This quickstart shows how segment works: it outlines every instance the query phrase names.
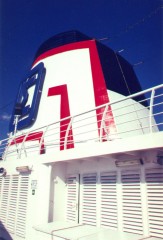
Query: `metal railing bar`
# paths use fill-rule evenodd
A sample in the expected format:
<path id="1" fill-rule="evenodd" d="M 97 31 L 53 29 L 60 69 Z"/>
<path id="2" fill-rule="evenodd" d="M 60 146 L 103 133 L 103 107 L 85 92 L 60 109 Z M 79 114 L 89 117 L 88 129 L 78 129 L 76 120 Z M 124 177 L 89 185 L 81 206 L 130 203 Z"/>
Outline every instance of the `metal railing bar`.
<path id="1" fill-rule="evenodd" d="M 133 94 L 126 97 L 123 97 L 115 101 L 101 105 L 91 110 L 87 111 L 86 111 L 83 113 L 78 114 L 73 116 L 64 118 L 54 123 L 49 124 L 48 126 L 49 126 L 59 123 L 63 121 L 71 118 L 71 117 L 75 118 L 77 117 L 85 114 L 96 110 L 104 107 L 107 105 L 111 105 L 121 102 L 126 101 L 128 99 L 132 99 L 134 97 L 139 96 L 143 94 L 147 93 L 153 90 L 153 89 L 155 90 L 160 88 L 163 87 L 163 84 L 157 86 L 156 87 L 150 88 L 146 90 L 142 91 L 138 93 Z M 34 130 L 36 131 L 45 127 L 44 125 L 43 127 L 41 127 Z"/>
<path id="2" fill-rule="evenodd" d="M 109 136 L 113 136 L 134 131 L 138 130 L 142 130 L 148 128 L 152 132 L 154 126 L 159 126 L 163 123 L 155 123 L 154 117 L 159 117 L 163 112 L 156 112 L 156 108 L 161 106 L 163 103 L 163 101 L 157 102 L 162 98 L 163 94 L 159 94 L 155 93 L 155 90 L 163 88 L 163 84 L 160 85 L 135 94 L 130 95 L 126 97 L 119 98 L 119 99 L 99 106 L 91 110 L 72 116 L 67 117 L 56 122 L 47 125 L 24 133 L 13 135 L 10 134 L 10 137 L 5 139 L 1 140 L 0 149 L 0 154 L 2 150 L 3 158 L 4 160 L 7 155 L 15 154 L 21 156 L 22 150 L 26 151 L 27 150 L 37 148 L 35 151 L 38 151 L 38 146 L 42 146 L 45 138 L 47 143 L 43 145 L 52 144 L 55 142 L 56 146 L 66 146 L 70 144 L 75 143 L 75 140 L 72 141 L 67 138 L 74 137 L 70 130 L 71 128 L 73 132 L 77 129 L 79 129 L 84 132 L 75 133 L 75 136 L 87 135 L 87 133 L 92 133 L 97 132 L 97 137 L 86 139 L 80 140 L 82 141 L 99 140 L 98 132 L 100 132 L 100 139 L 106 139 L 106 135 Z M 123 131 L 118 130 L 114 133 L 109 133 L 110 127 L 105 124 L 111 120 L 115 119 L 116 125 L 116 129 L 124 124 L 128 124 L 133 123 L 139 121 L 140 127 L 132 126 L 131 129 Z M 150 97 L 143 100 L 137 102 L 134 98 L 143 94 L 148 94 L 148 93 L 152 95 Z M 146 109 L 148 109 L 150 115 L 146 116 L 139 116 L 138 113 Z M 133 102 L 121 107 L 114 107 L 120 103 L 123 103 L 129 99 Z M 64 135 L 63 142 L 58 136 L 57 139 L 47 140 L 51 137 L 56 136 L 62 134 Z M 149 106 L 140 108 L 140 103 L 149 100 Z M 31 140 L 29 146 L 26 140 L 31 133 L 33 138 Z M 128 116 L 135 114 L 137 115 L 134 119 L 128 120 Z M 130 109 L 128 111 L 127 107 L 137 107 L 138 104 L 139 108 L 134 110 Z M 37 137 L 38 131 L 40 131 L 43 133 L 40 141 L 40 137 Z M 127 109 L 127 113 L 118 113 L 118 109 L 119 110 L 123 111 L 123 109 Z M 31 144 L 31 141 L 39 141 L 38 145 L 34 144 Z M 147 120 L 149 118 L 147 127 L 143 121 Z M 92 119 L 90 122 L 83 124 L 79 125 L 79 124 Z M 63 130 L 60 132 L 61 122 L 62 124 Z M 120 120 L 126 116 L 127 120 Z M 86 128 L 91 126 L 92 129 L 88 130 Z M 96 111 L 101 109 L 101 113 L 96 113 L 99 111 Z M 15 151 L 15 145 L 19 145 Z M 102 136 L 102 131 L 104 131 L 104 136 Z M 64 123 L 63 121 L 68 121 L 68 123 Z M 97 121 L 93 121 L 94 117 Z M 21 143 L 21 136 L 23 140 Z M 73 123 L 71 122 L 73 117 Z M 101 126 L 98 128 L 99 124 Z M 107 115 L 110 114 L 110 116 Z M 12 143 L 15 142 L 15 144 Z"/>
<path id="3" fill-rule="evenodd" d="M 76 123 L 73 123 L 73 130 L 74 130 L 88 126 L 95 124 L 95 122 L 91 122 L 93 123 L 89 123 L 84 125 L 75 126 L 74 124 Z M 101 121 L 96 121 L 96 123 L 98 123 L 102 121 L 100 120 Z"/>
<path id="4" fill-rule="evenodd" d="M 153 107 L 155 107 L 159 106 L 163 104 L 163 102 L 161 102 L 153 104 Z"/>
<path id="5" fill-rule="evenodd" d="M 146 90 L 142 91 L 138 93 L 137 93 L 124 97 L 121 98 L 112 102 L 101 105 L 91 110 L 87 111 L 84 112 L 70 117 L 67 117 L 58 121 L 54 123 L 49 124 L 48 126 L 49 126 L 59 123 L 63 121 L 71 118 L 71 117 L 75 118 L 77 117 L 85 114 L 96 110 L 104 107 L 107 105 L 111 105 L 121 102 L 128 100 L 126 99 L 131 99 L 133 98 L 149 92 L 153 90 L 155 90 L 163 87 L 163 84 L 156 86 L 152 88 L 150 88 Z M 36 131 L 45 127 L 44 125 L 43 127 L 41 127 L 34 130 Z M 18 134 L 17 138 L 19 136 Z"/>
<path id="6" fill-rule="evenodd" d="M 145 109 L 141 108 L 143 109 L 139 109 L 131 111 L 128 112 L 128 111 L 125 113 L 121 113 L 118 115 L 117 116 L 114 110 L 114 114 L 113 118 L 117 118 L 123 116 L 125 116 L 129 114 L 140 112 L 148 108 L 143 108 Z"/>
<path id="7" fill-rule="evenodd" d="M 153 116 L 155 117 L 156 116 L 163 115 L 163 112 L 156 112 L 158 113 L 154 113 Z"/>
<path id="8" fill-rule="evenodd" d="M 140 128 L 133 128 L 135 129 L 131 129 L 124 131 L 119 131 L 118 134 L 122 134 L 135 131 L 140 130 L 142 129 Z M 143 127 L 145 128 L 149 128 L 149 126 L 145 126 L 147 127 Z M 143 135 L 143 134 L 142 133 L 142 135 Z"/>
<path id="9" fill-rule="evenodd" d="M 131 123 L 137 121 L 138 124 L 138 120 L 142 120 L 142 121 L 148 118 L 149 117 L 147 114 L 146 116 L 139 118 L 136 117 L 136 118 L 126 121 L 118 122 L 116 122 L 116 126 L 118 126 L 124 124 Z M 135 122 L 135 124 L 136 124 L 136 123 Z"/>
<path id="10" fill-rule="evenodd" d="M 129 104 L 128 104 L 124 106 L 120 106 L 121 107 L 115 108 L 115 106 L 114 106 L 114 109 L 109 110 L 112 112 L 114 110 L 115 111 L 120 109 L 125 109 L 125 108 L 128 108 L 128 107 L 135 106 L 135 105 L 138 105 L 139 106 L 140 102 L 137 102 L 135 101 L 135 102 L 134 101 Z M 149 106 L 143 106 L 143 105 L 141 105 L 143 108 L 147 108 L 148 110 Z M 118 106 L 119 106 L 119 103 L 117 103 Z M 125 102 L 125 100 L 123 102 Z M 110 106 L 112 106 L 112 104 Z M 127 100 L 126 100 L 127 101 Z M 116 103 L 115 104 L 116 104 Z"/>
<path id="11" fill-rule="evenodd" d="M 150 132 L 152 132 L 152 122 L 153 110 L 153 106 L 155 93 L 155 89 L 152 89 L 151 94 L 150 104 L 149 113 L 149 118 Z"/>
<path id="12" fill-rule="evenodd" d="M 161 97 L 160 98 L 163 96 L 163 93 L 155 95 L 155 98 Z"/>

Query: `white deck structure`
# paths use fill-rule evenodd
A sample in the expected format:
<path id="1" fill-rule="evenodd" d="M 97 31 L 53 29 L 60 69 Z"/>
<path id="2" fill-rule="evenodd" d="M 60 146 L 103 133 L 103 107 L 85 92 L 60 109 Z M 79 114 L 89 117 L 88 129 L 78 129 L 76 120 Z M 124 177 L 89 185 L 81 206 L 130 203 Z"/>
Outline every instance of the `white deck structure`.
<path id="1" fill-rule="evenodd" d="M 0 151 L 2 158 L 0 165 L 3 170 L 0 176 L 0 236 L 7 240 L 13 239 L 18 240 L 59 240 L 63 239 L 76 240 L 124 240 L 163 239 L 163 84 L 139 93 L 126 97 L 117 94 L 116 100 L 86 112 L 81 113 L 42 127 L 28 131 L 15 133 L 9 139 L 1 140 Z M 116 131 L 111 132 L 107 125 L 110 106 L 111 106 L 116 124 Z M 137 102 L 132 99 L 144 93 L 150 107 L 144 107 L 141 102 Z M 104 109 L 98 129 L 95 116 L 99 108 Z M 59 136 L 61 122 L 66 124 L 63 142 Z"/>

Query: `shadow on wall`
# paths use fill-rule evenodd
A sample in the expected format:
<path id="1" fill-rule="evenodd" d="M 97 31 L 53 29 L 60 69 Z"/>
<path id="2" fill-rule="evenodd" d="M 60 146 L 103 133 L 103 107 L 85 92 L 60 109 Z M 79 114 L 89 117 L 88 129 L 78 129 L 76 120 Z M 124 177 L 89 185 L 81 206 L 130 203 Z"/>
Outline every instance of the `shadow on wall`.
<path id="1" fill-rule="evenodd" d="M 13 240 L 13 239 L 6 229 L 2 222 L 0 220 L 0 240 Z"/>

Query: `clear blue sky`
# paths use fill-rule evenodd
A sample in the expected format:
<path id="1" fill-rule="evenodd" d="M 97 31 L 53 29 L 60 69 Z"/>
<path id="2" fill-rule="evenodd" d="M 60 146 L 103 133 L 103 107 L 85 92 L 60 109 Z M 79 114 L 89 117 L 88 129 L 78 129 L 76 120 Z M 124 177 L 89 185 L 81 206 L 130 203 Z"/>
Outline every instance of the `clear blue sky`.
<path id="1" fill-rule="evenodd" d="M 163 64 L 162 58 L 163 54 L 163 24 L 163 0 L 45 0 L 18 0 L 14 1 L 8 0 L 0 0 L 0 139 L 7 137 L 8 125 L 13 106 L 13 102 L 15 99 L 20 81 L 22 81 L 31 67 L 34 56 L 40 44 L 52 36 L 61 32 L 76 29 L 90 36 L 98 39 L 107 38 L 103 43 L 109 46 L 115 51 L 125 49 L 121 54 L 132 64 L 143 61 L 144 63 L 134 68 L 143 89 L 148 88 L 163 83 L 163 70 L 161 69 Z"/>

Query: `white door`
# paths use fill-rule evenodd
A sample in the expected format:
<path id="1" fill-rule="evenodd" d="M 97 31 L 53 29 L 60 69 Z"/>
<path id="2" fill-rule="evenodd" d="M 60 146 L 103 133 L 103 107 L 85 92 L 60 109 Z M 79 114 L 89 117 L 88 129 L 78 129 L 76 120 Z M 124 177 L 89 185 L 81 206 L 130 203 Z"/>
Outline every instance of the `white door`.
<path id="1" fill-rule="evenodd" d="M 82 179 L 82 201 L 81 199 L 82 211 L 81 215 L 82 217 L 82 223 L 94 226 L 96 226 L 97 222 L 97 175 L 96 173 L 93 173 L 89 174 L 83 174 Z"/>
<path id="2" fill-rule="evenodd" d="M 150 235 L 162 239 L 163 235 L 163 169 L 160 165 L 160 168 L 150 169 L 146 169 L 145 175 L 146 173 L 147 192 L 148 211 L 149 229 Z"/>
<path id="3" fill-rule="evenodd" d="M 75 175 L 70 175 L 68 176 L 66 181 L 67 187 L 67 211 L 66 213 L 67 217 L 67 221 L 71 221 L 77 223 L 79 222 L 79 175 L 77 174 L 73 174 Z"/>
<path id="4" fill-rule="evenodd" d="M 0 177 L 0 209 L 0 227 L 7 229 L 8 232 L 15 235 L 15 237 L 17 236 L 18 238 L 25 239 L 26 231 L 26 224 L 27 210 L 28 202 L 29 180 L 29 174 L 24 174 L 22 175 L 8 175 L 5 177 Z"/>

